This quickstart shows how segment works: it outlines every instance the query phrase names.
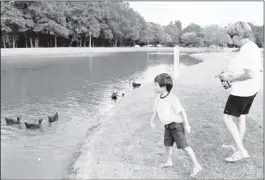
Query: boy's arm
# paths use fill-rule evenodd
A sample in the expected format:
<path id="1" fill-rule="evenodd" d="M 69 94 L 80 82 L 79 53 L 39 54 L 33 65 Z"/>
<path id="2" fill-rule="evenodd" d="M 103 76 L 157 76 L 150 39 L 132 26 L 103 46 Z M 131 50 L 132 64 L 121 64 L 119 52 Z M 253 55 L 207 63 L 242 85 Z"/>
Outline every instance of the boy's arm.
<path id="1" fill-rule="evenodd" d="M 157 115 L 157 111 L 153 111 L 153 113 L 151 117 L 150 122 L 153 123 Z"/>
<path id="2" fill-rule="evenodd" d="M 154 121 L 157 115 L 157 111 L 156 102 L 157 98 L 155 101 L 155 103 L 153 109 L 153 111 L 150 121 L 152 127 L 154 127 Z"/>
<path id="3" fill-rule="evenodd" d="M 183 119 L 184 128 L 188 134 L 191 132 L 191 128 L 189 124 L 185 110 L 183 109 L 180 113 Z"/>
<path id="4" fill-rule="evenodd" d="M 180 113 L 183 120 L 184 127 L 185 126 L 190 126 L 188 120 L 185 110 L 183 109 Z"/>
<path id="5" fill-rule="evenodd" d="M 157 115 L 157 99 L 155 99 L 154 107 L 153 108 L 153 112 L 150 120 L 152 123 L 155 119 Z"/>

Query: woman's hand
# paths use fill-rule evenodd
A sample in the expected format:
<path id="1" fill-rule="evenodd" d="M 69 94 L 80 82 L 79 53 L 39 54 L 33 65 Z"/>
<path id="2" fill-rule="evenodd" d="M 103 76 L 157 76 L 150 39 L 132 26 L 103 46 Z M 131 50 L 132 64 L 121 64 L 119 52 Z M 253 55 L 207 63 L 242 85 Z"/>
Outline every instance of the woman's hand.
<path id="1" fill-rule="evenodd" d="M 216 76 L 222 80 L 227 81 L 231 81 L 234 75 L 232 74 L 234 73 L 228 72 L 223 72 L 225 73 L 221 73 Z"/>

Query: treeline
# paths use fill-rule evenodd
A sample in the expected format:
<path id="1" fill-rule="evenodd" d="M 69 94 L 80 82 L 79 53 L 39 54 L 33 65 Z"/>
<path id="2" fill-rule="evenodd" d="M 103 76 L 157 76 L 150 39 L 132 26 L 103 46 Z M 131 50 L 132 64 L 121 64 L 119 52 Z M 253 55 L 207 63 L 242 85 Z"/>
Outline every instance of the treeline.
<path id="1" fill-rule="evenodd" d="M 160 44 L 167 46 L 173 46 L 177 44 L 182 46 L 195 47 L 206 47 L 214 45 L 219 46 L 227 46 L 231 40 L 225 29 L 216 25 L 210 25 L 203 28 L 196 24 L 191 24 L 183 30 L 181 21 L 170 22 L 167 26 L 162 26 L 154 23 L 148 22 L 138 13 L 131 8 L 127 2 L 105 2 L 101 1 L 97 2 L 44 2 L 32 1 L 26 2 L 21 1 L 5 2 L 1 1 L 1 47 L 7 48 L 28 47 L 87 47 L 91 44 L 94 47 L 102 47 L 133 46 L 137 44 L 142 46 L 149 44 L 155 45 Z M 259 47 L 263 47 L 263 27 L 251 24 L 253 31 L 253 39 Z"/>

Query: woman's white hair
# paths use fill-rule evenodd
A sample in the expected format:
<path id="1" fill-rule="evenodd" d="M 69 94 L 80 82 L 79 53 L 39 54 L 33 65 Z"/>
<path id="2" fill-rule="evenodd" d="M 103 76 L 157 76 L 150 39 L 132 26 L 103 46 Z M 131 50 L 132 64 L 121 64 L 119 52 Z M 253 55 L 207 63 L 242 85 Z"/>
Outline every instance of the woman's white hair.
<path id="1" fill-rule="evenodd" d="M 247 38 L 251 37 L 252 33 L 252 31 L 251 27 L 249 23 L 242 21 L 238 21 L 240 22 L 237 22 L 228 27 L 227 32 L 230 35 L 238 35 L 243 37 L 241 38 Z"/>

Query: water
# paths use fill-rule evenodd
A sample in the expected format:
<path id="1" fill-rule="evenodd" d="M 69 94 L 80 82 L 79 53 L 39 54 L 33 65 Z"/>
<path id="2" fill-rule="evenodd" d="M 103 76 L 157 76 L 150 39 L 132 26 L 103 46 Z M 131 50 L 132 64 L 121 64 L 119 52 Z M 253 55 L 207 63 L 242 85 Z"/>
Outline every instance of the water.
<path id="1" fill-rule="evenodd" d="M 67 176 L 69 169 L 76 159 L 76 153 L 81 146 L 84 139 L 100 127 L 101 120 L 111 112 L 110 109 L 114 107 L 116 103 L 111 100 L 110 96 L 113 91 L 117 91 L 120 94 L 125 92 L 125 98 L 132 90 L 128 80 L 132 78 L 144 83 L 153 79 L 155 73 L 168 71 L 173 62 L 173 56 L 164 56 L 155 55 L 149 56 L 144 52 L 134 52 L 130 53 L 117 53 L 102 55 L 83 57 L 65 57 L 47 58 L 43 57 L 33 58 L 28 57 L 23 59 L 13 58 L 1 58 L 1 151 L 1 177 L 11 179 L 60 179 Z M 40 118 L 44 119 L 41 130 L 26 130 L 24 126 L 8 126 L 5 124 L 4 117 L 13 117 L 22 115 L 22 122 L 36 122 Z M 46 117 L 55 113 L 59 112 L 59 121 L 49 125 Z M 189 64 L 191 60 L 195 63 L 194 59 L 190 59 L 188 56 L 183 56 L 180 61 L 184 64 Z"/>

